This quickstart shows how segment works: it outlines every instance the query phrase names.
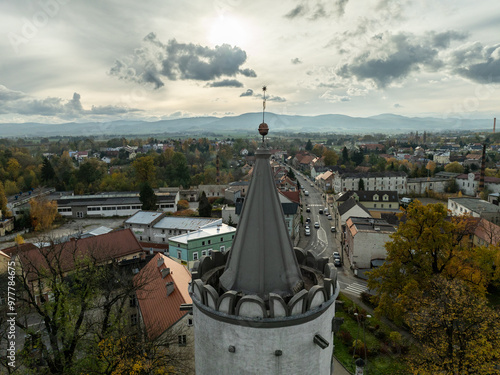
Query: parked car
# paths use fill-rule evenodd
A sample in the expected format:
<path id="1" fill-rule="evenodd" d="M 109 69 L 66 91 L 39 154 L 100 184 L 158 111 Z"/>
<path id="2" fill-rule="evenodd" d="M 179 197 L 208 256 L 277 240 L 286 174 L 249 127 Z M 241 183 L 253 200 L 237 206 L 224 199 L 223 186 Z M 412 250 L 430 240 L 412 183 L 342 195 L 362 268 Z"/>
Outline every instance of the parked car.
<path id="1" fill-rule="evenodd" d="M 312 220 L 308 217 L 307 219 L 306 217 L 306 223 L 310 223 L 311 221 Z"/>
<path id="2" fill-rule="evenodd" d="M 335 259 L 336 258 L 340 259 L 340 255 L 339 252 L 333 252 L 333 258 Z"/>
<path id="3" fill-rule="evenodd" d="M 323 209 L 319 209 L 319 214 L 323 214 Z"/>
<path id="4" fill-rule="evenodd" d="M 332 226 L 331 228 L 331 232 L 334 233 L 336 232 L 336 227 Z"/>
<path id="5" fill-rule="evenodd" d="M 314 225 L 315 228 L 320 228 L 320 226 L 319 222 L 315 222 Z"/>
<path id="6" fill-rule="evenodd" d="M 308 208 L 307 206 L 306 211 L 307 212 L 309 213 L 311 211 L 309 206 Z"/>
<path id="7" fill-rule="evenodd" d="M 305 234 L 306 236 L 310 236 L 311 232 L 310 233 L 310 229 L 311 228 L 307 227 L 305 229 Z"/>
<path id="8" fill-rule="evenodd" d="M 334 258 L 334 261 L 333 262 L 336 267 L 340 267 L 341 266 L 341 262 L 340 258 Z"/>
<path id="9" fill-rule="evenodd" d="M 332 220 L 332 215 L 328 215 L 328 220 Z"/>

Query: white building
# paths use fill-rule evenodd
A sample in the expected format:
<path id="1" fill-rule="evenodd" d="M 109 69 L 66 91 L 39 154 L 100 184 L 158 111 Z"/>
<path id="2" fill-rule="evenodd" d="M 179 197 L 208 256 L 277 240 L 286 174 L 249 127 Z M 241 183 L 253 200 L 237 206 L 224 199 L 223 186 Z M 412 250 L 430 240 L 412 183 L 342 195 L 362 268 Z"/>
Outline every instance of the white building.
<path id="1" fill-rule="evenodd" d="M 482 218 L 487 220 L 495 224 L 500 224 L 500 207 L 496 205 L 483 200 L 478 198 L 468 197 L 458 197 L 454 198 L 448 198 L 448 210 L 451 212 L 452 216 L 469 215 L 473 217 Z"/>
<path id="2" fill-rule="evenodd" d="M 372 261 L 379 260 L 385 260 L 386 254 L 385 243 L 391 241 L 390 234 L 394 233 L 396 229 L 384 220 L 378 219 L 372 219 L 364 217 L 350 217 L 346 222 L 346 227 L 345 250 L 352 266 L 356 269 L 365 269 L 372 268 Z"/>
<path id="3" fill-rule="evenodd" d="M 399 195 L 406 194 L 407 188 L 407 175 L 403 172 L 385 172 L 363 173 L 341 173 L 337 172 L 334 176 L 333 181 L 333 185 L 335 193 L 344 192 L 350 190 L 360 190 L 359 188 L 360 180 L 363 180 L 365 190 L 386 190 L 397 191 Z"/>
<path id="4" fill-rule="evenodd" d="M 480 172 L 476 173 L 462 174 L 456 177 L 457 184 L 460 190 L 463 194 L 471 196 L 476 196 L 478 190 L 480 177 Z M 500 193 L 500 178 L 484 176 L 484 186 L 489 189 L 490 193 Z"/>
<path id="5" fill-rule="evenodd" d="M 446 186 L 449 182 L 449 178 L 429 177 L 423 177 L 419 178 L 407 178 L 407 194 L 423 194 L 427 191 L 434 191 L 440 193 L 445 192 Z"/>

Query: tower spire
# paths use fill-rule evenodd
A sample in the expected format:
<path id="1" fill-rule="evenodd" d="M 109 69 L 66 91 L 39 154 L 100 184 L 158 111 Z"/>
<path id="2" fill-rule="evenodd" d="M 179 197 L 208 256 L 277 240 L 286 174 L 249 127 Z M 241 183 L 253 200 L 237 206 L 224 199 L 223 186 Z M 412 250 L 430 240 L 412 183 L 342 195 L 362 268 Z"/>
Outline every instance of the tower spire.
<path id="1" fill-rule="evenodd" d="M 301 273 L 286 226 L 283 212 L 269 162 L 271 152 L 263 146 L 255 151 L 256 162 L 248 192 L 243 205 L 241 216 L 231 251 L 224 272 L 220 278 L 221 285 L 226 291 L 233 290 L 249 295 L 257 295 L 267 301 L 271 292 L 284 297 L 292 296 L 304 286 Z M 264 137 L 268 132 L 268 124 L 262 123 L 259 127 L 259 133 Z"/>

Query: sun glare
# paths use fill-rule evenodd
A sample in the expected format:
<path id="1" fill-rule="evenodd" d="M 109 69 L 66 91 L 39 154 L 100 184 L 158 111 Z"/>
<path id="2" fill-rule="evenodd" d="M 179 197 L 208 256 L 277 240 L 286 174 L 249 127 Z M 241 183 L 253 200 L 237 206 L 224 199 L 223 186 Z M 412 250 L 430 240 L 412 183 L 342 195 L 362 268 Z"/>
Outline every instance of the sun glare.
<path id="1" fill-rule="evenodd" d="M 230 17 L 221 16 L 216 20 L 215 20 L 212 26 L 209 39 L 215 45 L 229 44 L 234 46 L 235 45 L 242 46 L 247 40 L 247 31 L 244 26 L 240 21 Z"/>

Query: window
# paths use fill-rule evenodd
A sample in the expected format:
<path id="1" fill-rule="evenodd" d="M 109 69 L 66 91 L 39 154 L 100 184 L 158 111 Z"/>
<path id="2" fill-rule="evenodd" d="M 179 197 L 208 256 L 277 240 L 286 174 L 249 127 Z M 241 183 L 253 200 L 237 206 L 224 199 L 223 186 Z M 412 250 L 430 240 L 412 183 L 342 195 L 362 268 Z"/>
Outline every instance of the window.
<path id="1" fill-rule="evenodd" d="M 182 259 L 181 255 L 181 251 L 177 251 L 177 257 L 178 259 Z"/>
<path id="2" fill-rule="evenodd" d="M 137 301 L 134 295 L 133 295 L 131 296 L 130 297 L 129 302 L 129 306 L 132 307 L 136 307 L 136 303 Z"/>
<path id="3" fill-rule="evenodd" d="M 193 255 L 193 260 L 198 260 L 198 252 L 194 252 Z"/>
<path id="4" fill-rule="evenodd" d="M 374 208 L 378 207 L 377 206 L 377 204 L 374 204 Z"/>
<path id="5" fill-rule="evenodd" d="M 207 251 L 206 250 L 202 250 L 202 256 L 206 256 L 207 255 Z"/>
<path id="6" fill-rule="evenodd" d="M 202 246 L 206 245 L 205 244 L 205 241 L 202 241 Z"/>
<path id="7" fill-rule="evenodd" d="M 185 346 L 187 344 L 187 340 L 186 335 L 179 335 L 178 338 L 178 342 L 179 346 Z"/>
<path id="8" fill-rule="evenodd" d="M 225 246 L 220 246 L 220 250 L 223 254 L 225 251 Z"/>
<path id="9" fill-rule="evenodd" d="M 223 242 L 224 240 L 223 236 L 222 238 L 221 236 L 220 241 Z"/>
<path id="10" fill-rule="evenodd" d="M 188 325 L 189 326 L 193 326 L 193 318 L 188 318 L 187 326 Z"/>
<path id="11" fill-rule="evenodd" d="M 381 204 L 381 208 L 385 207 L 384 206 L 384 204 Z"/>
<path id="12" fill-rule="evenodd" d="M 211 243 L 211 240 L 208 240 L 208 245 L 212 244 Z"/>
<path id="13" fill-rule="evenodd" d="M 208 249 L 208 255 L 211 256 L 212 254 L 212 249 Z"/>
<path id="14" fill-rule="evenodd" d="M 131 314 L 130 317 L 131 321 L 131 325 L 133 326 L 137 325 L 137 314 Z"/>

